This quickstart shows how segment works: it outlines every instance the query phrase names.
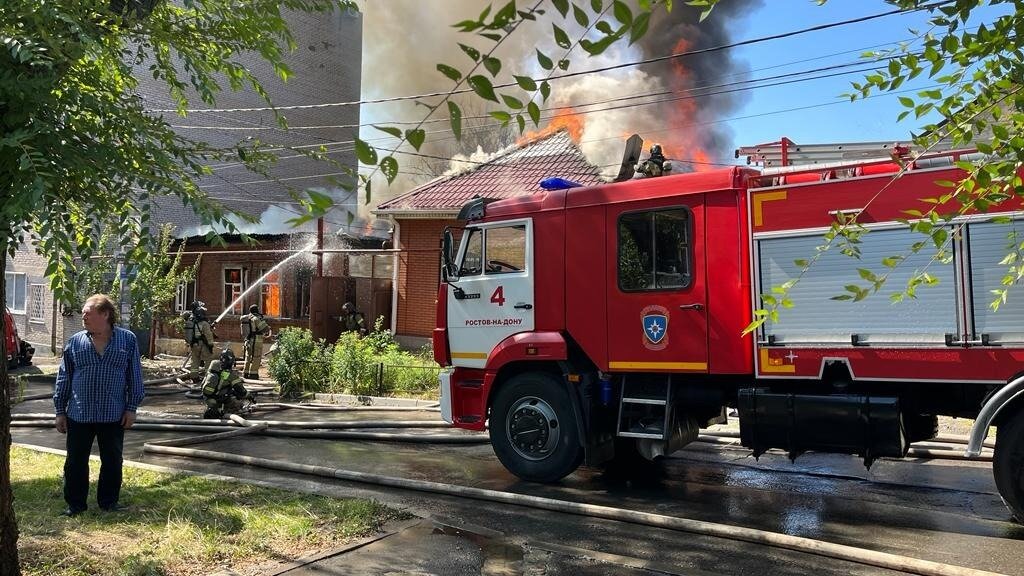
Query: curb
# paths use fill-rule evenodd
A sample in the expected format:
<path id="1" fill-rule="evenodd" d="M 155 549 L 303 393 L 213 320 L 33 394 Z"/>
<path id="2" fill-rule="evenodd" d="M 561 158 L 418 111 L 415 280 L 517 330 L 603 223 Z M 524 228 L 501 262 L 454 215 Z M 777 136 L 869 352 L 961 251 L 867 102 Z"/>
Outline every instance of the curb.
<path id="1" fill-rule="evenodd" d="M 361 396 L 346 394 L 315 393 L 313 398 L 316 400 L 334 404 L 353 404 L 371 406 L 423 407 L 436 407 L 439 402 L 432 400 L 368 396 Z"/>

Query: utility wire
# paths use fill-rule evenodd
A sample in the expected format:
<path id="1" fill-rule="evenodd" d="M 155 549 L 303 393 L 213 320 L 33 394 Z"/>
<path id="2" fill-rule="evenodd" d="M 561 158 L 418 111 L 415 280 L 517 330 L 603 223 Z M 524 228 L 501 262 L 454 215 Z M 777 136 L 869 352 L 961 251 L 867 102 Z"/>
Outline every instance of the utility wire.
<path id="1" fill-rule="evenodd" d="M 626 62 L 598 68 L 552 76 L 549 80 L 557 80 L 659 62 L 701 54 L 710 53 L 804 34 L 863 22 L 898 14 L 910 13 L 925 10 L 952 3 L 956 0 L 941 0 L 936 2 L 921 5 L 909 10 L 898 9 L 851 19 L 818 25 L 792 31 L 699 49 L 689 50 L 664 56 Z M 186 113 L 211 113 L 256 112 L 305 109 L 372 104 L 410 100 L 415 100 L 433 97 L 447 97 L 457 94 L 473 92 L 472 88 L 449 91 L 344 102 L 324 103 L 273 107 L 185 109 Z M 161 113 L 177 113 L 178 109 L 152 109 L 148 112 Z M 494 89 L 519 85 L 515 82 L 494 85 Z"/>
<path id="2" fill-rule="evenodd" d="M 674 91 L 670 90 L 629 95 L 583 103 L 545 108 L 546 111 L 566 110 L 611 103 L 670 95 L 696 92 L 718 88 L 723 88 L 790 78 L 796 81 L 806 81 L 830 77 L 825 75 L 802 79 L 793 78 L 823 72 L 867 65 L 865 59 L 760 78 L 753 78 L 717 84 L 704 84 Z M 341 129 L 381 125 L 404 125 L 418 123 L 417 121 L 379 121 L 371 123 L 339 125 L 314 125 L 281 127 L 274 125 L 232 126 L 214 125 L 169 125 L 173 129 L 187 129 L 242 131 L 271 130 L 285 132 L 296 130 Z M 899 56 L 891 56 L 876 60 L 870 67 L 846 72 L 850 74 L 874 70 L 884 63 Z M 461 120 L 480 119 L 491 119 L 490 114 L 485 115 L 463 116 Z M 395 138 L 390 136 L 364 139 L 368 142 Z M 448 118 L 427 121 L 423 123 L 449 122 Z M 700 95 L 716 95 L 721 93 L 709 93 Z M 752 86 L 748 89 L 754 89 L 764 86 Z"/>

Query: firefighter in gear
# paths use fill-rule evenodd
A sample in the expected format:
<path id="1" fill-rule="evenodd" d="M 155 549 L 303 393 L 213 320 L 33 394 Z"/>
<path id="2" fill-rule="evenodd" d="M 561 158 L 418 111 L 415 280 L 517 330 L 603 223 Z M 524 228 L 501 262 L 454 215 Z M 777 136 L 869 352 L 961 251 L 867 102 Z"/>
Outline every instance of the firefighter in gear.
<path id="1" fill-rule="evenodd" d="M 646 177 L 658 177 L 671 170 L 671 164 L 667 163 L 660 144 L 653 144 L 648 159 L 640 163 L 636 167 L 636 171 Z"/>
<path id="2" fill-rule="evenodd" d="M 236 359 L 231 349 L 224 349 L 221 354 L 219 359 L 211 362 L 209 370 L 203 383 L 202 392 L 206 407 L 203 418 L 219 419 L 228 414 L 241 412 L 244 407 L 243 401 L 254 401 L 254 396 L 245 389 L 242 380 L 234 369 Z"/>
<path id="3" fill-rule="evenodd" d="M 258 379 L 263 351 L 263 341 L 270 333 L 270 327 L 256 305 L 250 305 L 249 314 L 241 316 L 241 334 L 243 338 L 244 350 L 243 377 L 249 379 Z"/>
<path id="4" fill-rule="evenodd" d="M 365 319 L 362 313 L 355 310 L 354 305 L 350 302 L 346 302 L 342 307 L 343 314 L 338 318 L 342 325 L 342 330 L 346 332 L 357 332 L 361 337 L 367 334 Z"/>
<path id="5" fill-rule="evenodd" d="M 189 344 L 191 353 L 191 368 L 192 372 L 206 370 L 213 356 L 213 346 L 214 336 L 211 325 L 207 316 L 207 310 L 204 303 L 198 300 L 192 303 L 191 318 L 191 331 L 188 320 L 185 325 L 185 337 Z"/>

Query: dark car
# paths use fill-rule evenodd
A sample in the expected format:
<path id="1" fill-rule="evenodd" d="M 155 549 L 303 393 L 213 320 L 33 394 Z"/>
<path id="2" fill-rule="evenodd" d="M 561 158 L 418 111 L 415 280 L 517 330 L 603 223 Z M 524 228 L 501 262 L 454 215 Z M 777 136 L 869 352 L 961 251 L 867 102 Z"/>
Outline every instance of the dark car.
<path id="1" fill-rule="evenodd" d="M 7 367 L 12 369 L 22 366 L 27 366 L 31 364 L 31 360 L 35 350 L 28 342 L 24 341 L 19 337 L 13 316 L 9 310 L 5 306 L 4 319 L 4 333 Z"/>

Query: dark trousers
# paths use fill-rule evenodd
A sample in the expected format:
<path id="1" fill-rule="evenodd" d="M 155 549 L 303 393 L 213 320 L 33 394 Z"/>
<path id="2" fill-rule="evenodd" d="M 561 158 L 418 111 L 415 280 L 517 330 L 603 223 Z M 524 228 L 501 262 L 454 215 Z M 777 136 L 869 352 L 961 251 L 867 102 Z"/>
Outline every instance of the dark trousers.
<path id="1" fill-rule="evenodd" d="M 108 423 L 82 423 L 73 421 L 69 417 L 67 424 L 66 445 L 67 455 L 64 468 L 64 498 L 69 508 L 76 510 L 86 510 L 89 485 L 89 459 L 94 439 L 98 441 L 101 463 L 97 492 L 97 502 L 100 508 L 108 508 L 118 503 L 122 480 L 122 461 L 124 430 L 120 422 Z"/>

